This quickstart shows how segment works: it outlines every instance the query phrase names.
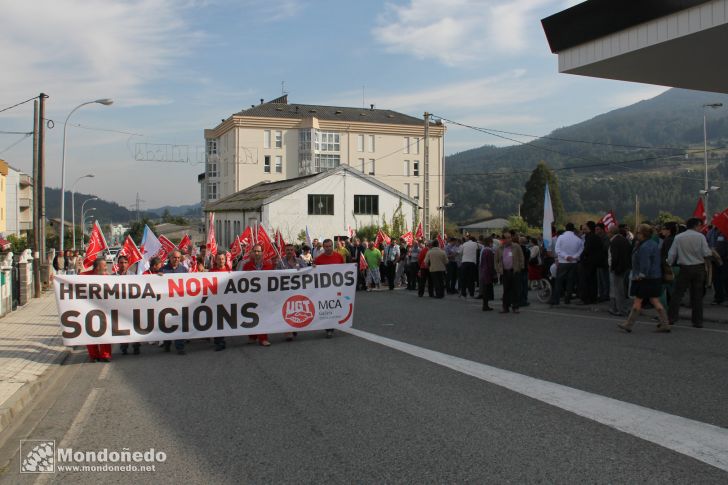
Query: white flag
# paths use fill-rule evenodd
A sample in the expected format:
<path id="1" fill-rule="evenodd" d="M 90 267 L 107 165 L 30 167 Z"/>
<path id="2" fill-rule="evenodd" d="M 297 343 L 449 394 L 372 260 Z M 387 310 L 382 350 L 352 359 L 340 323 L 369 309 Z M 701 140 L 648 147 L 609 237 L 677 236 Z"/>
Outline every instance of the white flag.
<path id="1" fill-rule="evenodd" d="M 137 274 L 143 274 L 150 266 L 149 261 L 154 257 L 158 255 L 162 249 L 162 244 L 156 236 L 146 224 L 145 226 L 143 236 L 139 249 L 142 254 L 142 258 L 137 267 Z"/>
<path id="2" fill-rule="evenodd" d="M 543 232 L 543 241 L 545 250 L 552 250 L 552 225 L 554 221 L 553 209 L 548 184 L 546 184 L 545 189 L 543 224 L 542 230 Z"/>

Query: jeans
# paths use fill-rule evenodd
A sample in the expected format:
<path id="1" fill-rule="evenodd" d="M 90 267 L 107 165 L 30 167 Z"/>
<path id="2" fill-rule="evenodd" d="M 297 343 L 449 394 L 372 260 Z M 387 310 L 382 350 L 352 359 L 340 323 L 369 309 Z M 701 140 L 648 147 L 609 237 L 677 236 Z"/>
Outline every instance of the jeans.
<path id="1" fill-rule="evenodd" d="M 426 284 L 429 296 L 434 296 L 433 282 L 430 273 L 428 269 L 422 268 L 419 270 L 418 285 L 418 295 L 423 297 L 425 289 Z"/>
<path id="2" fill-rule="evenodd" d="M 458 267 L 456 261 L 451 261 L 447 263 L 446 273 L 447 281 L 447 289 L 448 293 L 456 293 L 456 283 L 458 279 Z"/>
<path id="3" fill-rule="evenodd" d="M 625 314 L 629 312 L 629 303 L 626 295 L 624 274 L 616 274 L 610 271 L 609 275 L 610 279 L 610 310 L 612 313 Z"/>
<path id="4" fill-rule="evenodd" d="M 697 265 L 680 266 L 680 271 L 675 282 L 675 291 L 670 302 L 668 313 L 670 323 L 676 323 L 679 319 L 679 309 L 680 303 L 685 292 L 689 290 L 691 306 L 691 321 L 694 326 L 702 326 L 703 318 L 703 302 L 704 286 L 706 278 L 705 266 L 702 263 Z"/>
<path id="5" fill-rule="evenodd" d="M 520 296 L 520 274 L 511 270 L 504 270 L 502 277 L 503 277 L 503 293 L 502 302 L 504 311 L 508 311 L 512 307 L 514 310 L 518 308 Z"/>
<path id="6" fill-rule="evenodd" d="M 407 290 L 417 290 L 417 273 L 419 269 L 419 265 L 417 261 L 414 261 L 407 264 Z"/>
<path id="7" fill-rule="evenodd" d="M 432 284 L 434 288 L 434 293 L 436 298 L 444 298 L 445 271 L 438 271 L 434 272 L 429 272 Z"/>
<path id="8" fill-rule="evenodd" d="M 475 283 L 478 276 L 476 264 L 471 262 L 463 262 L 460 268 L 460 272 L 462 273 L 462 284 L 460 290 L 462 296 L 466 296 L 466 293 L 470 295 L 470 297 L 474 297 L 474 293 Z"/>
<path id="9" fill-rule="evenodd" d="M 597 268 L 598 290 L 598 296 L 599 300 L 604 301 L 608 301 L 610 297 L 611 281 L 610 272 L 608 268 L 604 267 L 604 268 Z"/>
<path id="10" fill-rule="evenodd" d="M 388 261 L 386 264 L 386 276 L 388 284 L 390 290 L 393 290 L 395 286 L 395 282 L 396 264 L 394 261 Z"/>
<path id="11" fill-rule="evenodd" d="M 559 263 L 558 266 L 555 286 L 550 304 L 555 305 L 559 304 L 562 291 L 564 291 L 564 301 L 567 305 L 569 303 L 574 289 L 577 267 L 577 263 Z"/>

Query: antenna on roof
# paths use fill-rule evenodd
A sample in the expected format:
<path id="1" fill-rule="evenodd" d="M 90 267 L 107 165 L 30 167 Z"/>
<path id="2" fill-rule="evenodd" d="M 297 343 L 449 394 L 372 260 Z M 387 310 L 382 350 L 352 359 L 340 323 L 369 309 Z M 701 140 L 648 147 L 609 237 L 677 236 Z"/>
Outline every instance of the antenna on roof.
<path id="1" fill-rule="evenodd" d="M 288 93 L 285 89 L 285 81 L 281 81 L 281 94 L 282 96 L 288 94 Z"/>
<path id="2" fill-rule="evenodd" d="M 366 107 L 365 100 L 365 87 L 366 86 L 362 85 L 362 107 L 363 109 Z"/>

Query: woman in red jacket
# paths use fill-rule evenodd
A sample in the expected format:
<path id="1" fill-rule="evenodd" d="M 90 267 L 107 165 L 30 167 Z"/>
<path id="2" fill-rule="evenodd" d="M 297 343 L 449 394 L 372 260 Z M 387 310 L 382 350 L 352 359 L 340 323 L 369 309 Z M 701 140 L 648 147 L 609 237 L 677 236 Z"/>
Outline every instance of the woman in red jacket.
<path id="1" fill-rule="evenodd" d="M 245 261 L 240 264 L 242 271 L 249 271 L 272 270 L 275 268 L 272 261 L 265 261 L 263 258 L 263 247 L 259 244 L 257 244 L 252 247 L 251 251 L 252 257 L 246 261 Z M 259 345 L 267 347 L 271 345 L 268 339 L 268 334 L 260 334 L 258 335 L 250 335 L 249 338 L 252 342 L 257 339 Z"/>
<path id="2" fill-rule="evenodd" d="M 110 362 L 111 358 L 111 352 L 112 348 L 111 344 L 96 344 L 92 345 L 86 345 L 90 362 Z M 96 275 L 107 275 L 107 267 L 105 259 L 102 257 L 98 257 L 93 263 L 93 270 L 91 274 Z"/>

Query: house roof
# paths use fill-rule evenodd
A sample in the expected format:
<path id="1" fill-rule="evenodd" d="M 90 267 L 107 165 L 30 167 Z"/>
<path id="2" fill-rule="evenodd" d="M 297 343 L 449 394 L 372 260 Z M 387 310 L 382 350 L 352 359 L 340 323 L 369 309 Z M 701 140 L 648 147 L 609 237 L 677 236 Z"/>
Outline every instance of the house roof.
<path id="1" fill-rule="evenodd" d="M 486 220 L 466 225 L 459 226 L 459 229 L 464 230 L 472 230 L 495 229 L 502 229 L 508 226 L 508 220 L 503 218 L 495 218 Z"/>
<path id="2" fill-rule="evenodd" d="M 316 182 L 336 174 L 344 172 L 362 179 L 417 206 L 417 201 L 396 190 L 386 184 L 347 165 L 340 165 L 328 171 L 275 182 L 261 182 L 205 206 L 204 211 L 209 212 L 242 211 L 253 211 L 260 210 L 263 205 L 270 203 Z"/>
<path id="3" fill-rule="evenodd" d="M 323 120 L 330 120 L 401 125 L 423 125 L 423 119 L 414 117 L 394 111 L 369 108 L 359 108 L 301 104 L 288 104 L 286 95 L 271 101 L 266 102 L 241 111 L 234 115 L 238 116 L 298 119 L 313 117 Z"/>

